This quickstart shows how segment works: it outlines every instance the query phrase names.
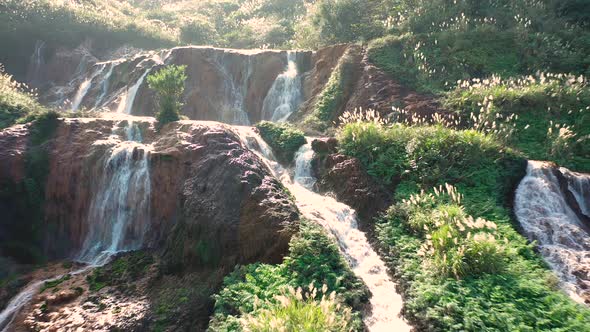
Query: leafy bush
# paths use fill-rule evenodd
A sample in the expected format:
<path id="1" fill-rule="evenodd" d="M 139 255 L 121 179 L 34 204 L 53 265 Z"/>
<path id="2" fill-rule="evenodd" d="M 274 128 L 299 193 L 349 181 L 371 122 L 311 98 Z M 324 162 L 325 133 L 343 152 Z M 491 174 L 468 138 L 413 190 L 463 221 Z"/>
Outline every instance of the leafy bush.
<path id="1" fill-rule="evenodd" d="M 263 121 L 255 125 L 261 136 L 272 149 L 278 161 L 284 164 L 288 164 L 292 162 L 295 154 L 302 145 L 306 144 L 306 139 L 303 132 L 294 128 L 292 125 L 285 123 L 276 123 L 265 121 Z"/>
<path id="2" fill-rule="evenodd" d="M 480 218 L 475 219 L 466 214 L 461 204 L 462 197 L 453 186 L 447 185 L 434 190 L 435 194 L 422 193 L 414 195 L 393 207 L 390 213 L 398 218 L 410 232 L 421 238 L 424 242 L 419 252 L 425 266 L 432 268 L 433 275 L 458 278 L 474 277 L 487 273 L 501 273 L 509 256 L 497 237 L 497 224 Z"/>
<path id="3" fill-rule="evenodd" d="M 282 264 L 275 266 L 263 264 L 256 264 L 240 267 L 224 279 L 224 286 L 215 297 L 215 312 L 210 325 L 210 331 L 238 331 L 242 329 L 241 318 L 248 317 L 258 321 L 272 312 L 282 315 L 284 320 L 293 323 L 304 313 L 316 314 L 320 317 L 332 316 L 336 313 L 340 321 L 358 331 L 361 326 L 359 312 L 368 300 L 369 293 L 365 285 L 356 278 L 340 254 L 336 245 L 323 231 L 320 227 L 304 220 L 301 225 L 300 233 L 293 238 L 290 244 L 290 253 Z M 328 294 L 335 292 L 335 300 L 345 302 L 341 310 L 333 310 L 330 303 L 328 312 L 317 312 L 317 304 L 313 300 L 308 302 L 297 301 L 286 308 L 278 299 L 289 293 L 289 289 L 322 289 L 321 294 Z M 355 313 L 351 315 L 346 306 L 354 309 Z"/>
<path id="4" fill-rule="evenodd" d="M 161 69 L 154 73 L 150 74 L 147 78 L 148 84 L 151 89 L 155 90 L 157 94 L 157 98 L 160 109 L 156 116 L 158 122 L 158 126 L 161 127 L 168 123 L 180 120 L 180 111 L 182 107 L 182 101 L 181 101 L 184 91 L 184 86 L 186 78 L 186 66 L 170 65 L 162 69 Z"/>

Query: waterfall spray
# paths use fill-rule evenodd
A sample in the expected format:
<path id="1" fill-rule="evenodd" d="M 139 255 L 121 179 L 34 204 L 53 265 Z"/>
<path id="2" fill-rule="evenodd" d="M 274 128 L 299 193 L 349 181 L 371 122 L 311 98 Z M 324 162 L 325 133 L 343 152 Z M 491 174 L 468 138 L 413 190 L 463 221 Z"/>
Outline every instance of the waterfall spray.
<path id="1" fill-rule="evenodd" d="M 118 107 L 117 112 L 127 114 L 131 114 L 136 95 L 139 89 L 143 83 L 146 77 L 151 71 L 152 68 L 150 66 L 140 77 L 134 85 L 129 88 L 122 96 Z"/>

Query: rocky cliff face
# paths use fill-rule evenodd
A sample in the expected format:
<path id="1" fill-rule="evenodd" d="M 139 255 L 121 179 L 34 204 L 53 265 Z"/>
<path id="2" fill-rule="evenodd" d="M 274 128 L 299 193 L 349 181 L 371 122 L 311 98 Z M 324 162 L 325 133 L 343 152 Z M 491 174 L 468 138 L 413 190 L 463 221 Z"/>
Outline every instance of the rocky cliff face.
<path id="1" fill-rule="evenodd" d="M 42 239 L 43 254 L 51 258 L 68 258 L 81 250 L 94 222 L 90 211 L 98 194 L 104 175 L 113 164 L 104 160 L 120 149 L 130 149 L 130 158 L 138 159 L 147 154 L 150 181 L 148 216 L 134 221 L 133 227 L 144 230 L 143 246 L 175 251 L 174 259 L 186 260 L 195 264 L 208 263 L 221 264 L 231 268 L 236 264 L 258 261 L 277 262 L 285 252 L 298 217 L 298 212 L 278 182 L 254 154 L 242 146 L 239 139 L 228 126 L 216 123 L 184 121 L 169 125 L 160 132 L 154 132 L 152 119 L 136 119 L 131 127 L 129 118 L 119 117 L 106 119 L 67 119 L 60 121 L 53 137 L 43 144 L 47 154 L 48 175 L 44 193 L 43 220 L 44 235 Z M 0 133 L 0 184 L 19 183 L 26 180 L 24 163 L 27 156 L 29 125 L 6 129 Z M 135 128 L 141 133 L 142 142 L 127 146 L 128 129 Z M 2 225 L 29 222 L 18 218 L 18 214 L 3 220 Z M 139 203 L 128 196 L 122 210 L 137 208 Z M 200 243 L 202 250 L 195 253 L 191 248 Z M 206 257 L 209 251 L 218 253 L 217 257 Z M 174 248 L 165 247 L 166 243 L 174 244 Z M 172 233 L 175 237 L 174 241 L 168 242 Z M 128 236 L 133 237 L 138 233 L 134 231 Z M 2 234 L 9 239 L 10 234 Z"/>

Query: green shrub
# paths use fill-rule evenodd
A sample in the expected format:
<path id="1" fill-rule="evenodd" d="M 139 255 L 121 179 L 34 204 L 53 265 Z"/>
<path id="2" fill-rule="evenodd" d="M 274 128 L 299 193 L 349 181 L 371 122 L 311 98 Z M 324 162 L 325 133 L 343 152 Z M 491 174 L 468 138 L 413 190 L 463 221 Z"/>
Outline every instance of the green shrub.
<path id="1" fill-rule="evenodd" d="M 274 123 L 266 121 L 262 121 L 256 125 L 260 135 L 272 149 L 274 154 L 278 161 L 284 164 L 288 164 L 292 162 L 295 154 L 302 145 L 306 144 L 306 139 L 303 132 L 294 128 L 292 125 L 285 123 Z"/>
<path id="2" fill-rule="evenodd" d="M 27 91 L 25 86 L 17 82 L 9 75 L 4 73 L 3 65 L 0 65 L 0 130 L 11 126 L 16 123 L 30 122 L 38 115 L 48 111 L 38 103 L 35 95 Z"/>
<path id="3" fill-rule="evenodd" d="M 344 301 L 343 311 L 336 311 L 339 319 L 355 330 L 360 330 L 361 326 L 359 311 L 368 300 L 369 293 L 365 285 L 356 278 L 340 254 L 336 245 L 323 231 L 320 227 L 304 220 L 301 225 L 300 233 L 293 238 L 290 244 L 290 253 L 280 265 L 275 266 L 263 264 L 256 264 L 240 267 L 225 278 L 223 288 L 215 296 L 215 313 L 210 324 L 210 331 L 240 331 L 242 326 L 241 319 L 245 317 L 256 318 L 265 317 L 271 312 L 279 313 L 288 321 L 291 314 L 292 324 L 305 312 L 322 316 L 334 314 L 331 309 L 329 313 L 316 312 L 317 303 L 293 303 L 294 307 L 284 308 L 278 298 L 289 293 L 289 289 L 321 289 L 323 295 L 334 292 L 338 301 Z M 351 307 L 356 311 L 351 316 L 345 307 Z"/>
<path id="4" fill-rule="evenodd" d="M 158 102 L 160 109 L 156 116 L 157 121 L 160 128 L 166 124 L 180 119 L 180 111 L 182 107 L 182 97 L 184 92 L 184 88 L 186 77 L 186 66 L 170 65 L 162 69 L 161 69 L 154 73 L 150 74 L 147 78 L 148 84 L 150 88 L 156 91 Z"/>

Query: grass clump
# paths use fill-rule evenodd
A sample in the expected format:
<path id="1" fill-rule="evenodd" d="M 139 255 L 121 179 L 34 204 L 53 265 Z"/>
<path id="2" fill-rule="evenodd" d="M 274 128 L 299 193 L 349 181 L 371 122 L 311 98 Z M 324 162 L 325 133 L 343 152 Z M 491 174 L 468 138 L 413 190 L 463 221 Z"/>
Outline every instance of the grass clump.
<path id="1" fill-rule="evenodd" d="M 317 225 L 304 221 L 301 225 L 300 233 L 293 238 L 290 245 L 290 253 L 281 265 L 255 264 L 241 267 L 225 278 L 223 288 L 215 297 L 215 313 L 210 325 L 210 331 L 242 331 L 247 327 L 264 326 L 265 317 L 272 315 L 280 316 L 281 324 L 291 325 L 306 329 L 305 325 L 299 325 L 302 315 L 311 314 L 320 319 L 318 323 L 324 322 L 326 317 L 337 317 L 339 322 L 355 330 L 361 330 L 360 316 L 358 312 L 368 300 L 369 293 L 363 283 L 357 279 L 339 253 L 337 246 Z M 327 311 L 317 309 L 322 294 L 332 302 L 326 302 Z M 335 305 L 342 300 L 342 306 L 336 310 Z M 307 289 L 309 294 L 302 296 L 302 289 Z M 348 308 L 352 308 L 356 313 L 351 313 Z"/>
<path id="2" fill-rule="evenodd" d="M 47 110 L 37 102 L 35 95 L 27 91 L 27 87 L 16 81 L 9 75 L 5 73 L 3 68 L 0 64 L 0 130 L 11 126 L 17 123 L 29 122 L 39 115 L 47 112 Z"/>
<path id="3" fill-rule="evenodd" d="M 339 304 L 335 297 L 335 291 L 329 295 L 325 294 L 326 286 L 318 293 L 316 289 L 312 287 L 309 292 L 303 293 L 300 288 L 296 291 L 292 289 L 285 295 L 276 296 L 276 302 L 264 304 L 267 308 L 246 316 L 240 320 L 246 331 L 274 331 L 280 329 L 283 331 L 303 331 L 310 332 L 321 331 L 346 332 L 352 329 L 351 322 L 351 312 L 350 308 L 342 308 Z"/>
<path id="4" fill-rule="evenodd" d="M 511 132 L 505 143 L 523 152 L 527 158 L 537 160 L 549 160 L 574 170 L 586 172 L 590 170 L 590 91 L 583 76 L 540 73 L 536 75 L 511 79 L 503 79 L 494 76 L 489 79 L 464 81 L 456 88 L 445 94 L 444 101 L 445 107 L 456 111 L 462 119 L 478 118 L 484 115 L 484 121 L 478 121 L 490 127 L 496 123 L 495 119 L 510 117 Z"/>
<path id="5" fill-rule="evenodd" d="M 275 123 L 267 121 L 263 121 L 255 125 L 262 137 L 272 149 L 278 161 L 284 164 L 288 164 L 292 162 L 295 154 L 300 147 L 306 143 L 306 139 L 303 132 L 295 128 L 291 124 L 283 123 Z"/>
<path id="6" fill-rule="evenodd" d="M 40 290 L 40 293 L 43 293 L 45 290 L 50 289 L 54 289 L 65 281 L 72 279 L 70 274 L 67 274 L 62 277 L 52 281 L 48 281 L 44 282 L 44 283 Z"/>

